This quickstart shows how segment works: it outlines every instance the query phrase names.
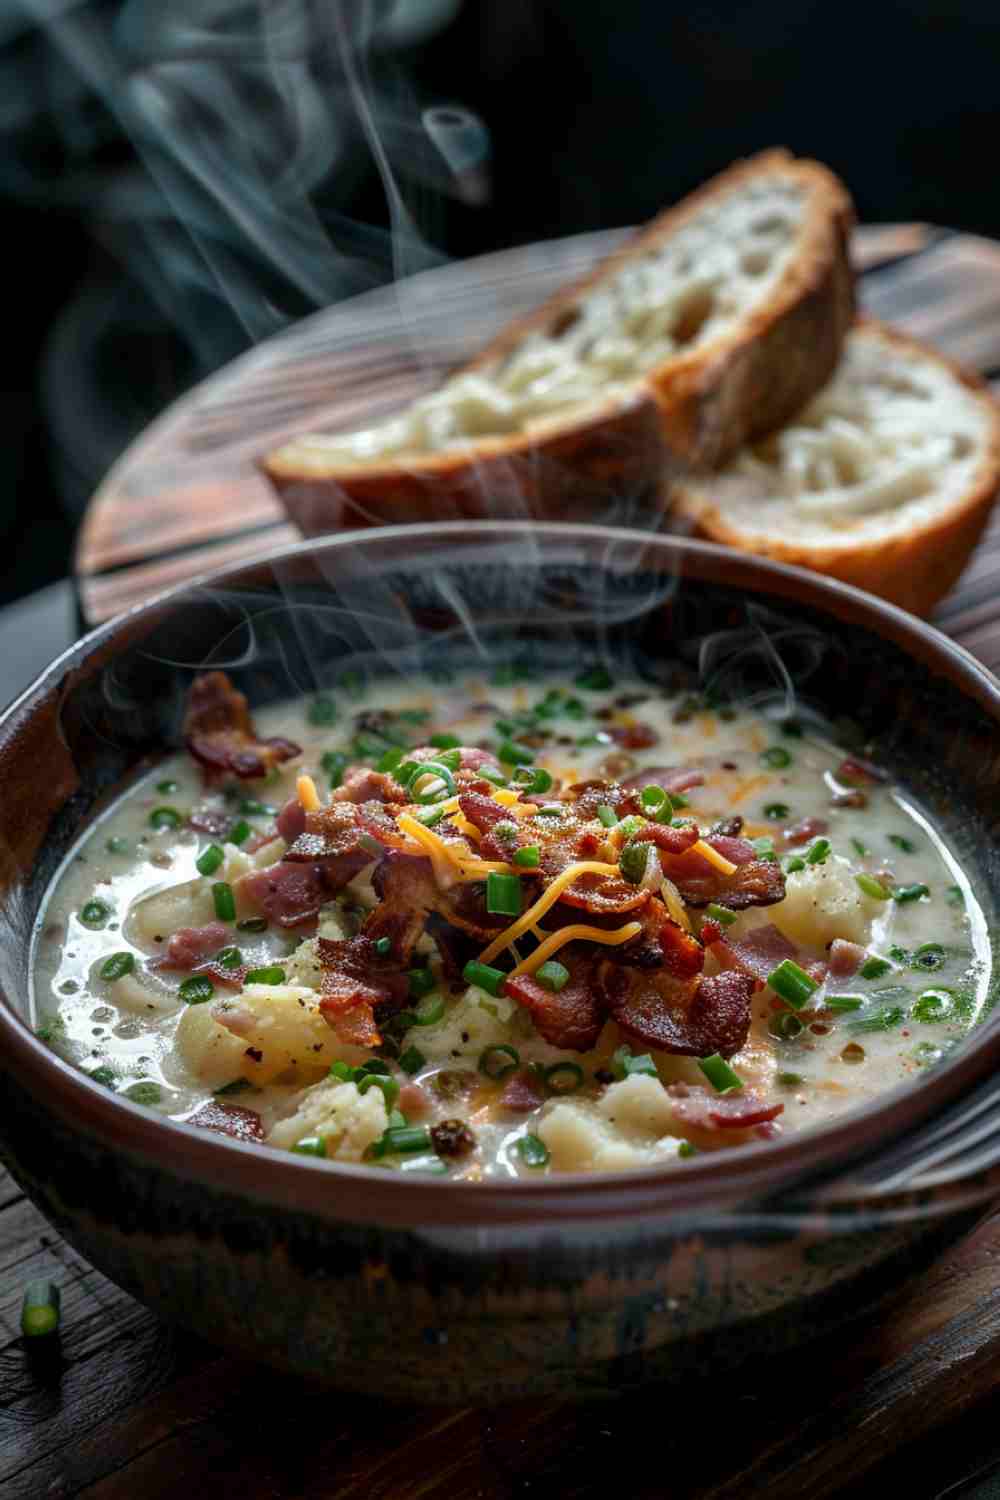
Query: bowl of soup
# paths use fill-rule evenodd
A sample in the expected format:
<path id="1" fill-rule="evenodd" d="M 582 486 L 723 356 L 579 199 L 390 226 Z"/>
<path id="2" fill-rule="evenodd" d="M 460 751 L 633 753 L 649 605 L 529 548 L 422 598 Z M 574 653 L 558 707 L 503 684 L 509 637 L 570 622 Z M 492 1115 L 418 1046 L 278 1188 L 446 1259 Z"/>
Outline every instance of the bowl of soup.
<path id="1" fill-rule="evenodd" d="M 17 1179 L 79 1251 L 149 1305 L 229 1346 L 347 1387 L 428 1400 L 496 1399 L 529 1391 L 601 1392 L 785 1344 L 855 1313 L 983 1213 L 1000 1190 L 987 1131 L 996 1058 L 997 690 L 987 672 L 930 627 L 849 588 L 705 545 L 596 527 L 485 524 L 413 526 L 299 546 L 159 599 L 84 639 L 7 711 L 0 731 L 6 798 L 0 1150 Z"/>

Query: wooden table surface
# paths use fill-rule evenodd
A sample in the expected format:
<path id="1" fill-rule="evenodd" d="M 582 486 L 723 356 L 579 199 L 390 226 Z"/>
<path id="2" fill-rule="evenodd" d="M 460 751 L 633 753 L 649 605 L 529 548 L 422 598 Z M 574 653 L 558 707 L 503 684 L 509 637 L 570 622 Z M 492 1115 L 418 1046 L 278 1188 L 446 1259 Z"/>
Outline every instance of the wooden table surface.
<path id="1" fill-rule="evenodd" d="M 630 1500 L 730 1500 L 764 1492 L 773 1500 L 872 1499 L 899 1482 L 900 1449 L 907 1450 L 907 1500 L 965 1493 L 961 1481 L 1000 1466 L 1000 1440 L 990 1402 L 1000 1366 L 1000 1216 L 987 1222 L 861 1326 L 737 1376 L 587 1408 L 535 1401 L 492 1411 L 400 1407 L 320 1390 L 219 1353 L 195 1337 L 172 1330 L 83 1262 L 0 1172 L 0 1495 L 9 1500 L 87 1495 L 92 1500 L 227 1500 L 511 1500 L 519 1496 L 596 1497 L 611 1485 Z M 290 533 L 251 460 L 274 437 L 330 411 L 340 419 L 405 399 L 509 315 L 588 263 L 615 238 L 600 234 L 460 265 L 415 291 L 380 292 L 324 314 L 233 366 L 167 413 L 121 461 L 96 497 L 81 536 L 77 572 L 86 616 L 96 621 L 166 585 L 288 539 Z M 859 232 L 856 248 L 866 306 L 989 375 L 1000 375 L 1000 245 L 909 224 Z M 940 623 L 994 668 L 1000 664 L 1000 530 L 996 521 L 939 616 Z M 62 1286 L 63 1320 L 59 1338 L 30 1348 L 17 1330 L 23 1284 L 42 1275 Z M 331 355 L 356 372 L 333 399 L 324 373 Z M 421 356 L 400 360 L 400 320 Z"/>

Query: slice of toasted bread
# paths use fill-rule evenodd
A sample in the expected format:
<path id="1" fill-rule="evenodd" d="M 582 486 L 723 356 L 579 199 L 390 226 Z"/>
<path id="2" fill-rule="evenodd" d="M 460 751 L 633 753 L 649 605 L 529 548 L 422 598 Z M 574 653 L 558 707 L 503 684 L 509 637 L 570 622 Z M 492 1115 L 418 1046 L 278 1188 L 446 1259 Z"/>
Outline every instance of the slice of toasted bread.
<path id="1" fill-rule="evenodd" d="M 743 443 L 778 424 L 825 382 L 835 365 L 854 312 L 854 288 L 846 246 L 853 213 L 846 190 L 826 168 L 776 149 L 736 165 L 655 220 L 585 278 L 511 326 L 439 389 L 378 426 L 359 432 L 299 436 L 267 455 L 262 464 L 300 528 L 309 535 L 345 524 L 468 515 L 590 516 L 655 484 L 666 465 L 684 469 L 722 462 Z"/>
<path id="2" fill-rule="evenodd" d="M 865 319 L 851 332 L 835 375 L 790 424 L 737 454 L 720 473 L 676 483 L 669 494 L 675 515 L 693 524 L 697 535 L 836 577 L 925 615 L 956 581 L 981 533 L 1000 488 L 1000 408 L 984 384 L 929 349 L 883 325 Z"/>

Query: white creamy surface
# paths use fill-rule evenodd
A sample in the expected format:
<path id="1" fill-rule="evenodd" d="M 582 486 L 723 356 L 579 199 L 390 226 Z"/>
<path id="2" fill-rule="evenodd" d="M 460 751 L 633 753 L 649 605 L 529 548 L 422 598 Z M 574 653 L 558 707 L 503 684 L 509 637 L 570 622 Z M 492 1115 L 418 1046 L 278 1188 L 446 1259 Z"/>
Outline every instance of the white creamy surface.
<path id="1" fill-rule="evenodd" d="M 953 1046 L 984 1003 L 989 978 L 986 924 L 961 869 L 925 811 L 897 787 L 866 786 L 866 808 L 831 808 L 831 785 L 844 753 L 751 716 L 721 717 L 635 682 L 618 682 L 607 692 L 568 689 L 573 709 L 546 720 L 552 741 L 537 750 L 535 764 L 568 781 L 628 776 L 644 766 L 703 766 L 707 783 L 687 793 L 690 812 L 703 828 L 738 813 L 746 819 L 745 837 L 773 835 L 812 814 L 828 821 L 832 854 L 826 862 L 789 875 L 785 902 L 743 913 L 726 934 L 735 939 L 759 923 L 772 922 L 799 946 L 801 963 L 822 959 L 835 936 L 861 943 L 888 963 L 881 978 L 829 980 L 812 1003 L 835 991 L 860 996 L 863 1005 L 786 1042 L 771 1036 L 772 996 L 766 988 L 755 997 L 750 1040 L 731 1063 L 747 1087 L 786 1105 L 777 1125 L 783 1133 L 818 1125 L 919 1073 Z M 211 1004 L 185 1005 L 176 992 L 185 974 L 145 971 L 172 931 L 214 919 L 210 885 L 281 853 L 281 842 L 250 856 L 227 844 L 225 867 L 207 879 L 198 875 L 194 860 L 213 839 L 188 828 L 154 831 L 149 815 L 165 804 L 185 815 L 206 801 L 199 769 L 183 754 L 170 758 L 132 789 L 87 833 L 64 866 L 40 919 L 36 938 L 34 1003 L 40 1027 L 58 1050 L 117 1089 L 146 1098 L 159 1089 L 154 1108 L 183 1119 L 248 1073 L 266 1085 L 239 1093 L 231 1102 L 258 1112 L 274 1146 L 289 1147 L 304 1135 L 329 1134 L 328 1154 L 355 1161 L 386 1126 L 381 1094 L 325 1078 L 336 1056 L 356 1064 L 365 1054 L 344 1048 L 315 1010 L 316 969 L 301 931 L 233 932 L 232 940 L 255 967 L 280 961 L 287 973 L 285 986 L 250 986 L 242 998 L 266 1056 L 262 1074 L 245 1062 L 246 1040 L 217 1025 Z M 429 1120 L 460 1116 L 470 1122 L 478 1142 L 475 1154 L 450 1168 L 469 1178 L 528 1172 L 512 1148 L 528 1129 L 546 1141 L 554 1169 L 636 1166 L 675 1157 L 682 1139 L 671 1132 L 658 1081 L 634 1076 L 608 1086 L 593 1083 L 621 1040 L 609 1021 L 594 1053 L 583 1056 L 550 1047 L 513 1000 L 444 984 L 445 1015 L 434 1025 L 411 1028 L 402 1046 L 417 1045 L 426 1061 L 415 1078 L 430 1102 Z M 305 767 L 326 787 L 320 756 L 350 740 L 357 712 L 401 708 L 429 716 L 412 734 L 417 745 L 433 732 L 450 732 L 467 744 L 497 742 L 494 720 L 537 703 L 555 679 L 501 686 L 485 678 L 374 684 L 361 703 L 340 692 L 337 722 L 326 728 L 308 723 L 306 702 L 259 712 L 259 732 L 288 736 L 304 751 L 269 782 L 244 783 L 229 804 L 221 792 L 207 799 L 238 817 L 241 796 L 280 808 Z M 580 1093 L 550 1100 L 528 1119 L 499 1118 L 494 1108 L 498 1088 L 475 1070 L 485 1046 L 514 1045 L 523 1063 L 576 1062 L 587 1076 Z M 331 937 L 346 935 L 373 900 L 366 872 L 346 890 L 348 912 L 327 907 L 319 930 Z M 927 885 L 929 896 L 906 903 L 868 900 L 854 881 L 857 872 L 876 872 L 888 885 Z M 638 721 L 657 733 L 657 745 L 628 752 L 599 738 Z M 912 1011 L 922 993 L 939 989 L 962 992 L 965 1001 L 941 1000 L 949 1018 L 917 1020 Z M 660 1079 L 705 1085 L 695 1060 L 659 1054 Z M 124 950 L 135 954 L 136 972 L 110 983 L 98 975 L 105 959 Z M 926 942 L 943 945 L 942 966 L 930 973 L 913 967 L 912 952 Z M 93 928 L 80 919 L 86 903 L 97 896 L 110 909 L 105 923 Z M 769 767 L 761 758 L 776 747 L 790 756 L 788 767 Z M 247 820 L 260 833 L 274 823 L 272 815 L 248 813 Z M 870 1024 L 896 1008 L 903 1018 L 879 1031 Z M 796 853 L 776 840 L 782 861 Z M 643 700 L 615 707 L 622 695 Z"/>

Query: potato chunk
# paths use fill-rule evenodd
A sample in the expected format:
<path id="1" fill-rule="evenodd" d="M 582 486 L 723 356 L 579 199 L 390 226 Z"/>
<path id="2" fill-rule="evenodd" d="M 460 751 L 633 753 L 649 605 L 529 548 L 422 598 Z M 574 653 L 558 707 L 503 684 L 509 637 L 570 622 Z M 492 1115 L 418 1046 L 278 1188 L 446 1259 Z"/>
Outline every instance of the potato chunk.
<path id="1" fill-rule="evenodd" d="M 374 1086 L 361 1095 L 354 1083 L 340 1083 L 324 1080 L 302 1094 L 296 1113 L 273 1127 L 268 1138 L 270 1144 L 289 1150 L 305 1137 L 318 1136 L 325 1140 L 327 1157 L 347 1161 L 359 1161 L 367 1147 L 383 1134 L 388 1122 L 383 1092 Z"/>
<path id="2" fill-rule="evenodd" d="M 341 1057 L 354 1065 L 368 1055 L 364 1050 L 345 1046 L 322 1017 L 316 992 L 303 986 L 250 984 L 237 996 L 217 999 L 209 1008 L 214 1019 L 241 1044 L 239 1075 L 258 1085 L 267 1084 L 282 1076 L 301 1085 L 312 1082 L 327 1072 L 331 1063 Z"/>
<path id="3" fill-rule="evenodd" d="M 811 865 L 786 877 L 786 899 L 769 909 L 769 917 L 789 939 L 798 944 L 824 950 L 836 937 L 864 945 L 869 939 L 873 920 L 881 914 L 881 903 L 865 895 L 856 884 L 849 862 L 832 854 L 824 863 Z"/>

